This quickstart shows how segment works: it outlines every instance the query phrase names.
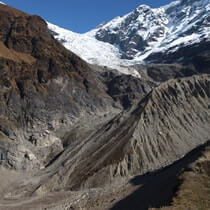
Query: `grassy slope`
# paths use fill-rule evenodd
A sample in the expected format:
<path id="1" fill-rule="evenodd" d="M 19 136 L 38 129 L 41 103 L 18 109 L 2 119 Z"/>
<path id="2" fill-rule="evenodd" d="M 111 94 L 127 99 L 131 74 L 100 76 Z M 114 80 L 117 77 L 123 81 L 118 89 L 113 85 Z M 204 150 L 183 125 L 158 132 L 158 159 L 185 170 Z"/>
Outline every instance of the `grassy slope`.
<path id="1" fill-rule="evenodd" d="M 180 183 L 178 187 L 171 206 L 169 207 L 162 208 L 162 210 L 179 210 L 183 209 L 196 210 L 206 210 L 210 209 L 210 147 L 208 147 L 201 157 L 194 163 L 189 166 L 179 177 Z"/>

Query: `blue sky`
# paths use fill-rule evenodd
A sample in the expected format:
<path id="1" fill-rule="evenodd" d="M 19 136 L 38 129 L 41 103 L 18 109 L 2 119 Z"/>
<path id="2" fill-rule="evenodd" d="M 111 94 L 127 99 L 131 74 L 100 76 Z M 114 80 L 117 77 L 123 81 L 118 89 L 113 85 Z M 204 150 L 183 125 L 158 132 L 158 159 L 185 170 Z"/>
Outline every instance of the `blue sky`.
<path id="1" fill-rule="evenodd" d="M 11 6 L 31 14 L 35 14 L 39 15 L 48 21 L 55 24 L 73 31 L 82 33 L 94 28 L 101 23 L 112 19 L 117 16 L 123 15 L 133 10 L 137 7 L 142 4 L 146 4 L 152 7 L 158 7 L 172 2 L 172 0 L 0 0 L 3 2 Z"/>

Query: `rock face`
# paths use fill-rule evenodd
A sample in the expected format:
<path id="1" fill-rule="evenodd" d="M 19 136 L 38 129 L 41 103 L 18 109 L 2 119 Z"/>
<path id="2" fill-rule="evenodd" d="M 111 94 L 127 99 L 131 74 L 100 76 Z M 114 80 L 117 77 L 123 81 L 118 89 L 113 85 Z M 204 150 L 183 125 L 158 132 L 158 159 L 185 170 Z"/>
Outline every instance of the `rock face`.
<path id="1" fill-rule="evenodd" d="M 0 84 L 1 88 L 0 93 L 0 135 L 1 139 L 0 146 L 2 153 L 3 161 L 1 162 L 4 166 L 17 169 L 26 169 L 28 170 L 42 167 L 63 150 L 62 137 L 72 124 L 76 122 L 81 116 L 100 113 L 102 115 L 106 113 L 108 105 L 110 110 L 112 99 L 105 91 L 105 87 L 92 72 L 87 64 L 74 54 L 68 51 L 54 39 L 49 31 L 45 22 L 40 17 L 28 15 L 10 7 L 0 4 Z"/>
<path id="2" fill-rule="evenodd" d="M 196 68 L 197 66 L 202 73 L 202 71 L 209 72 L 209 68 L 207 64 L 208 61 L 209 63 L 209 59 L 206 58 L 209 57 L 209 49 L 210 43 L 207 39 L 202 41 L 198 43 L 182 47 L 173 51 L 163 52 L 158 52 L 150 54 L 150 55 L 145 59 L 151 63 L 168 63 L 172 64 L 176 62 L 177 63 L 181 63 L 185 65 L 191 63 L 196 64 Z M 160 58 L 164 58 L 162 59 L 160 61 Z M 205 71 L 204 69 L 205 66 Z"/>
<path id="3" fill-rule="evenodd" d="M 108 80 L 106 84 L 107 84 L 107 92 L 114 100 L 115 101 L 121 104 L 124 109 L 126 109 L 130 108 L 142 98 L 149 92 L 150 92 L 152 88 L 156 86 L 156 83 L 152 81 L 142 79 L 138 79 L 130 75 L 120 75 L 115 77 Z"/>

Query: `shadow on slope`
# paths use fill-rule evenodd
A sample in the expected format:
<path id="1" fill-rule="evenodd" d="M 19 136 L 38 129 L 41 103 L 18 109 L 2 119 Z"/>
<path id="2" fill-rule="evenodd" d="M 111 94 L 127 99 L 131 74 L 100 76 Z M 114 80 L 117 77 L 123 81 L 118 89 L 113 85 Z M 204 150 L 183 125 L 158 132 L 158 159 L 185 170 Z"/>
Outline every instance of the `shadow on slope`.
<path id="1" fill-rule="evenodd" d="M 208 142 L 191 151 L 184 157 L 180 160 L 177 161 L 173 164 L 161 170 L 159 170 L 153 173 L 148 173 L 144 175 L 136 177 L 130 181 L 134 185 L 140 185 L 139 189 L 135 191 L 135 192 L 124 199 L 118 202 L 111 210 L 146 210 L 150 208 L 159 208 L 164 206 L 168 206 L 171 204 L 176 188 L 179 183 L 178 177 L 181 172 L 190 164 L 197 160 L 202 154 L 206 147 L 210 145 L 210 140 Z"/>

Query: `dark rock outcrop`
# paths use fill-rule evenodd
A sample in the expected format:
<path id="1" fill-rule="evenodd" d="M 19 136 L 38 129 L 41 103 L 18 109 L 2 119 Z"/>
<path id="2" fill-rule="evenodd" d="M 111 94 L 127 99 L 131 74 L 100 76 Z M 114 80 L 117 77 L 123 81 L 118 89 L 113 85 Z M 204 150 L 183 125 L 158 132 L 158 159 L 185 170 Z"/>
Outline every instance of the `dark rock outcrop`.
<path id="1" fill-rule="evenodd" d="M 175 63 L 179 63 L 187 65 L 188 64 L 196 64 L 196 66 L 199 72 L 204 73 L 208 73 L 210 72 L 209 65 L 209 61 L 210 53 L 209 55 L 210 42 L 206 40 L 187 46 L 185 46 L 181 47 L 174 51 L 154 53 L 150 55 L 146 58 L 146 61 L 148 61 L 151 63 L 168 63 L 166 64 Z"/>
<path id="2" fill-rule="evenodd" d="M 115 77 L 109 81 L 107 85 L 108 87 L 108 94 L 116 101 L 120 102 L 121 105 L 122 103 L 123 108 L 126 109 L 131 108 L 139 99 L 143 98 L 146 94 L 150 92 L 152 88 L 156 86 L 156 84 L 150 81 L 142 80 L 143 79 L 138 79 L 130 75 L 121 75 Z"/>

